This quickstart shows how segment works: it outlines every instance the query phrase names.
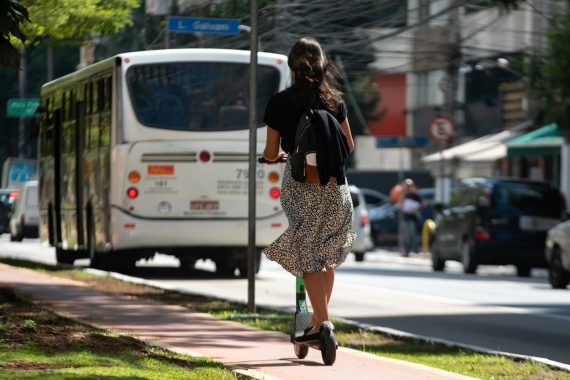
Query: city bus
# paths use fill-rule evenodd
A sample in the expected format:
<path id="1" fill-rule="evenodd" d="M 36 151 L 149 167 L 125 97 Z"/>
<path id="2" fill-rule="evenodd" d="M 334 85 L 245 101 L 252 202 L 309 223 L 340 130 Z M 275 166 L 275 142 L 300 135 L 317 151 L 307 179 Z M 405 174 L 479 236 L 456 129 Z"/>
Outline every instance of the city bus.
<path id="1" fill-rule="evenodd" d="M 89 258 L 93 267 L 127 269 L 140 259 L 151 259 L 157 252 L 178 257 L 182 267 L 192 268 L 197 260 L 209 259 L 215 262 L 217 273 L 246 276 L 248 235 L 248 168 L 249 136 L 248 117 L 249 51 L 217 49 L 176 49 L 124 53 L 86 67 L 44 85 L 41 90 L 39 152 L 40 239 L 54 246 L 58 263 L 71 263 L 80 258 Z M 258 165 L 256 169 L 256 243 L 259 263 L 261 249 L 275 239 L 286 227 L 287 222 L 279 200 L 283 165 Z M 290 77 L 285 55 L 260 52 L 258 56 L 257 83 L 258 156 L 262 151 L 266 136 L 266 128 L 261 121 L 269 97 L 287 86 Z"/>

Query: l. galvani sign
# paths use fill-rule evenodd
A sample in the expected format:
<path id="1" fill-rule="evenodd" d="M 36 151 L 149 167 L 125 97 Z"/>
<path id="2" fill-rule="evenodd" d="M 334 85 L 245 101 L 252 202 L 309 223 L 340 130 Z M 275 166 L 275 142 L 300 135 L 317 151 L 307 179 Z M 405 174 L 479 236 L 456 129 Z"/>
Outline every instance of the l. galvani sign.
<path id="1" fill-rule="evenodd" d="M 437 141 L 446 141 L 450 140 L 453 136 L 454 132 L 454 126 L 451 120 L 443 116 L 438 116 L 431 121 L 429 128 L 430 135 Z"/>

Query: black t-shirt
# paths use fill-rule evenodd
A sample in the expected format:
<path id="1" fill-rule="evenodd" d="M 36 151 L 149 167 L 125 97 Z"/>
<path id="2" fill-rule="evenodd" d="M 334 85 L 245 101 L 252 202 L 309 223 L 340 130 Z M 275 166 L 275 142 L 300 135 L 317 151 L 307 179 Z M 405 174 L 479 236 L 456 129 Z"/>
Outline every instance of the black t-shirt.
<path id="1" fill-rule="evenodd" d="M 296 130 L 299 120 L 305 109 L 301 101 L 301 98 L 297 90 L 292 87 L 290 87 L 280 92 L 272 95 L 265 110 L 264 121 L 269 127 L 279 132 L 281 137 L 281 147 L 284 151 L 289 153 L 293 150 L 294 146 Z M 341 123 L 347 118 L 347 107 L 342 101 L 337 110 L 330 110 L 323 106 L 320 108 L 327 109 Z"/>

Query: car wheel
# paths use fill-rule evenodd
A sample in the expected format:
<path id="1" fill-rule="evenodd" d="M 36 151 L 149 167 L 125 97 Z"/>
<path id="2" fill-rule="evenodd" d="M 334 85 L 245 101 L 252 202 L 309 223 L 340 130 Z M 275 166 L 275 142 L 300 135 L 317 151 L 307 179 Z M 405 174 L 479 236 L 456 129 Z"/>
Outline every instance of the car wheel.
<path id="1" fill-rule="evenodd" d="M 471 239 L 468 239 L 463 242 L 461 253 L 462 260 L 463 270 L 465 274 L 475 274 L 477 270 L 478 264 L 476 260 L 473 243 Z"/>
<path id="2" fill-rule="evenodd" d="M 565 270 L 562 265 L 560 248 L 556 246 L 553 250 L 551 259 L 549 263 L 548 269 L 549 277 L 549 281 L 553 289 L 565 289 L 570 281 L 570 273 Z"/>
<path id="3" fill-rule="evenodd" d="M 445 260 L 441 258 L 441 253 L 438 246 L 437 242 L 438 241 L 434 238 L 431 244 L 431 255 L 432 267 L 433 271 L 439 272 L 444 271 L 445 267 Z"/>
<path id="4" fill-rule="evenodd" d="M 354 252 L 355 257 L 355 261 L 358 262 L 364 262 L 365 252 Z"/>
<path id="5" fill-rule="evenodd" d="M 525 278 L 530 277 L 531 270 L 532 268 L 528 265 L 517 265 L 516 267 L 517 275 L 518 277 Z"/>

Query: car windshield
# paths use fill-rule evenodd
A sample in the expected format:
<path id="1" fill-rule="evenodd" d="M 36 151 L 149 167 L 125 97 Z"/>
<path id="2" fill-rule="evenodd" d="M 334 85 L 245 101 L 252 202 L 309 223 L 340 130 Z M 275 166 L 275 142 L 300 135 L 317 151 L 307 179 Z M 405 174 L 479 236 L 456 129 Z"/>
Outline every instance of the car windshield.
<path id="1" fill-rule="evenodd" d="M 138 120 L 144 125 L 157 128 L 193 131 L 218 131 L 247 129 L 249 117 L 248 95 L 249 83 L 248 64 L 225 62 L 180 62 L 174 63 L 140 65 L 130 68 L 127 73 L 127 81 L 132 104 Z M 257 71 L 257 119 L 261 127 L 265 109 L 270 96 L 278 90 L 280 75 L 276 68 L 259 64 Z"/>
<path id="2" fill-rule="evenodd" d="M 560 217 L 561 212 L 566 208 L 564 200 L 558 190 L 546 184 L 534 183 L 504 182 L 495 186 L 492 193 L 492 198 L 493 206 L 499 209 L 508 209 L 515 210 L 523 214 L 553 217 Z"/>

